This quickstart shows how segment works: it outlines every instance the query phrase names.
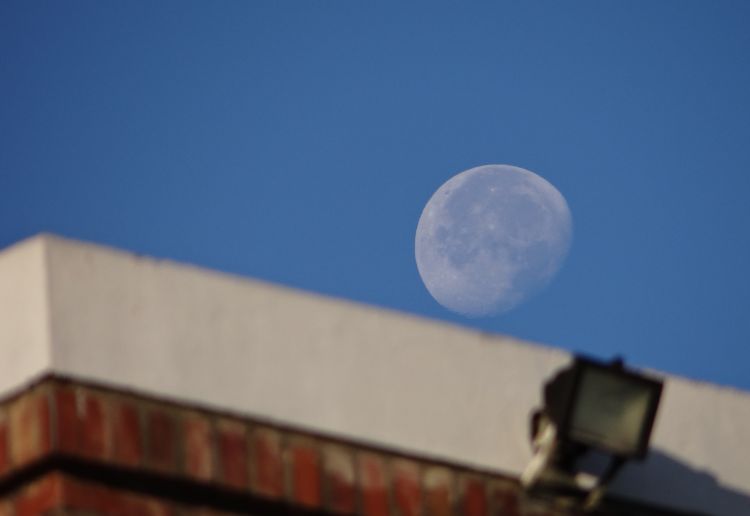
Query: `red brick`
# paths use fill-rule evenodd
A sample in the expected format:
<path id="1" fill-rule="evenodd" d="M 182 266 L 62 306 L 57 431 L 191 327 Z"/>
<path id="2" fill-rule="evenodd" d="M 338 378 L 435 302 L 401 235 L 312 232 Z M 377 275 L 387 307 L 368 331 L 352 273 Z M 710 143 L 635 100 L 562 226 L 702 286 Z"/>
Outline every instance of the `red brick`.
<path id="1" fill-rule="evenodd" d="M 92 514 L 126 516 L 177 516 L 174 506 L 170 503 L 158 500 L 152 497 L 141 495 L 96 483 L 81 480 L 55 473 L 44 477 L 40 480 L 22 489 L 15 497 L 13 503 L 16 512 L 13 516 L 27 516 L 45 514 Z"/>
<path id="2" fill-rule="evenodd" d="M 284 489 L 283 476 L 283 467 L 281 449 L 280 436 L 277 431 L 267 428 L 255 428 L 252 433 L 251 440 L 251 454 L 252 488 L 256 493 L 266 497 L 277 498 L 283 496 Z"/>
<path id="3" fill-rule="evenodd" d="M 162 473 L 177 473 L 177 423 L 174 415 L 167 407 L 152 406 L 146 412 L 146 464 Z"/>
<path id="4" fill-rule="evenodd" d="M 550 506 L 550 502 L 525 499 L 523 505 L 523 516 L 567 516 L 573 513 L 570 509 L 567 510 L 562 508 L 557 510 Z"/>
<path id="5" fill-rule="evenodd" d="M 197 413 L 188 413 L 182 418 L 183 430 L 183 444 L 184 470 L 188 477 L 206 481 L 213 478 L 214 466 L 214 457 L 213 450 L 214 444 L 213 433 L 210 420 L 204 415 Z"/>
<path id="6" fill-rule="evenodd" d="M 50 451 L 50 416 L 48 394 L 47 389 L 37 389 L 22 395 L 12 403 L 9 409 L 9 439 L 11 460 L 14 466 L 21 466 L 38 459 Z"/>
<path id="7" fill-rule="evenodd" d="M 152 498 L 146 498 L 144 506 L 145 512 L 141 513 L 147 516 L 184 516 L 184 511 L 173 503 Z"/>
<path id="8" fill-rule="evenodd" d="M 10 468 L 10 452 L 8 446 L 8 424 L 6 410 L 0 410 L 0 476 L 4 475 Z"/>
<path id="9" fill-rule="evenodd" d="M 384 460 L 377 454 L 366 452 L 362 452 L 357 455 L 358 476 L 359 480 L 362 505 L 362 511 L 365 516 L 385 516 L 389 514 L 389 505 L 386 474 Z"/>
<path id="10" fill-rule="evenodd" d="M 289 448 L 291 463 L 291 497 L 293 502 L 308 507 L 320 507 L 322 493 L 320 471 L 320 456 L 315 442 L 307 439 L 294 441 Z"/>
<path id="11" fill-rule="evenodd" d="M 66 385 L 60 385 L 54 387 L 53 396 L 55 407 L 56 447 L 61 451 L 69 453 L 77 453 L 78 449 L 79 423 L 76 395 L 73 387 Z"/>
<path id="12" fill-rule="evenodd" d="M 68 453 L 95 459 L 105 459 L 110 457 L 111 439 L 110 420 L 108 412 L 109 407 L 106 399 L 100 394 L 92 390 L 66 385 L 55 386 L 53 397 L 55 404 L 55 411 L 56 445 L 59 450 Z"/>
<path id="13" fill-rule="evenodd" d="M 428 514 L 436 516 L 448 516 L 453 514 L 453 483 L 454 479 L 453 474 L 448 468 L 434 466 L 426 469 L 424 473 L 423 481 L 423 485 L 425 500 L 425 507 Z"/>
<path id="14" fill-rule="evenodd" d="M 90 514 L 120 516 L 177 516 L 176 505 L 148 496 L 126 491 L 100 484 L 77 479 L 70 477 L 63 477 L 62 479 L 65 508 L 74 511 L 73 514 Z"/>
<path id="15" fill-rule="evenodd" d="M 63 496 L 61 478 L 59 474 L 54 473 L 43 477 L 22 489 L 20 493 L 16 495 L 14 502 L 15 516 L 37 516 L 51 510 L 60 508 L 63 501 Z"/>
<path id="16" fill-rule="evenodd" d="M 179 516 L 236 516 L 237 513 L 231 513 L 218 510 L 206 507 L 194 507 L 181 507 L 180 509 Z"/>
<path id="17" fill-rule="evenodd" d="M 115 461 L 123 465 L 130 466 L 137 466 L 141 463 L 143 455 L 143 436 L 141 422 L 141 416 L 137 405 L 125 399 L 117 399 L 112 401 L 113 456 Z"/>
<path id="18" fill-rule="evenodd" d="M 247 440 L 247 428 L 244 423 L 227 419 L 222 419 L 217 422 L 217 438 L 219 478 L 220 482 L 229 487 L 246 490 L 249 485 L 249 470 Z"/>
<path id="19" fill-rule="evenodd" d="M 356 497 L 354 463 L 352 452 L 344 447 L 331 444 L 323 446 L 323 465 L 326 490 L 326 507 L 330 512 L 349 514 L 354 513 L 356 509 Z"/>
<path id="20" fill-rule="evenodd" d="M 399 516 L 420 516 L 422 509 L 422 497 L 419 466 L 416 462 L 404 459 L 395 459 L 392 464 L 392 480 L 394 504 L 396 511 Z"/>
<path id="21" fill-rule="evenodd" d="M 494 516 L 520 516 L 519 497 L 520 486 L 509 481 L 505 481 L 495 480 L 490 483 L 490 500 L 491 514 Z"/>
<path id="22" fill-rule="evenodd" d="M 482 478 L 472 475 L 466 475 L 461 478 L 461 509 L 460 513 L 466 516 L 488 516 L 487 492 L 485 483 Z"/>
<path id="23" fill-rule="evenodd" d="M 80 445 L 82 455 L 97 459 L 106 459 L 110 454 L 110 438 L 109 419 L 106 413 L 108 407 L 105 399 L 99 394 L 89 391 L 79 391 L 78 394 L 81 398 L 79 405 L 82 409 L 82 423 L 80 435 Z"/>

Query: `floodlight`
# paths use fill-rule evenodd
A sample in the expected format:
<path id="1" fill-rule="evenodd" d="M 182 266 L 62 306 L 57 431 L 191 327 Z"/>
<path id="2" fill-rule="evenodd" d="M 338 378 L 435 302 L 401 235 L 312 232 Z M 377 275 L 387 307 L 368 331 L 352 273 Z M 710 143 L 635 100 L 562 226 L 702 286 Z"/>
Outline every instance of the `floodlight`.
<path id="1" fill-rule="evenodd" d="M 621 360 L 605 363 L 577 355 L 571 365 L 560 372 L 544 386 L 544 407 L 533 414 L 531 428 L 535 455 L 522 477 L 523 484 L 530 489 L 546 484 L 553 487 L 565 484 L 567 488 L 601 497 L 604 487 L 613 477 L 626 460 L 645 458 L 662 390 L 662 381 L 624 368 Z M 591 452 L 608 455 L 611 459 L 609 467 L 594 479 L 577 470 L 579 459 Z"/>

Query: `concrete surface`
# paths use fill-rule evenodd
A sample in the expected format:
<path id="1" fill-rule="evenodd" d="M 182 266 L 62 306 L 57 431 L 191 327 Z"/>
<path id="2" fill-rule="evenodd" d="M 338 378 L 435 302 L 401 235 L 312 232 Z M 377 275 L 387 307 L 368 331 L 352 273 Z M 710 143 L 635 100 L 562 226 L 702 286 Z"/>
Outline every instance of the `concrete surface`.
<path id="1" fill-rule="evenodd" d="M 519 476 L 531 457 L 528 439 L 528 413 L 540 403 L 542 383 L 571 359 L 567 352 L 424 319 L 177 264 L 49 236 L 39 236 L 0 252 L 0 394 L 12 391 L 50 371 L 201 404 Z M 750 514 L 750 456 L 745 442 L 750 436 L 750 394 L 669 376 L 652 440 L 652 453 L 647 463 L 627 466 L 613 490 L 629 497 L 684 509 L 722 515 Z"/>

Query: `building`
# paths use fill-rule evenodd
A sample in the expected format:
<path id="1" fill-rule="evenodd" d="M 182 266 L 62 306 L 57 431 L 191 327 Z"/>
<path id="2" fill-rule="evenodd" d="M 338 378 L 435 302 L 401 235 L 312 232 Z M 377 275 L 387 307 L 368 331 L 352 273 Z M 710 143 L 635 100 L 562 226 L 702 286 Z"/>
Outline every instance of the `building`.
<path id="1" fill-rule="evenodd" d="M 574 513 L 526 496 L 517 479 L 531 458 L 528 434 L 529 413 L 540 401 L 542 383 L 571 358 L 563 351 L 392 312 L 50 236 L 38 236 L 3 251 L 0 260 L 0 515 L 324 514 L 399 515 L 558 515 Z M 668 375 L 647 462 L 627 465 L 596 514 L 711 514 L 729 516 L 750 515 L 750 394 Z"/>

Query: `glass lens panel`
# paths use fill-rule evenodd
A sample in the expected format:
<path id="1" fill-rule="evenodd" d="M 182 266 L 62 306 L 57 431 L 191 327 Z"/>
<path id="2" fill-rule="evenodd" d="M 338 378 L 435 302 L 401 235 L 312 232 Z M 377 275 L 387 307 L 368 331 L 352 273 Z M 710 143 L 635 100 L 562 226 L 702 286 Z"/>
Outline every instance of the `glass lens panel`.
<path id="1" fill-rule="evenodd" d="M 609 450 L 625 454 L 633 453 L 637 450 L 641 429 L 647 414 L 650 403 L 651 391 L 648 386 L 622 376 L 594 368 L 586 368 L 583 372 L 571 421 L 569 433 L 573 439 L 589 444 L 601 446 Z"/>

